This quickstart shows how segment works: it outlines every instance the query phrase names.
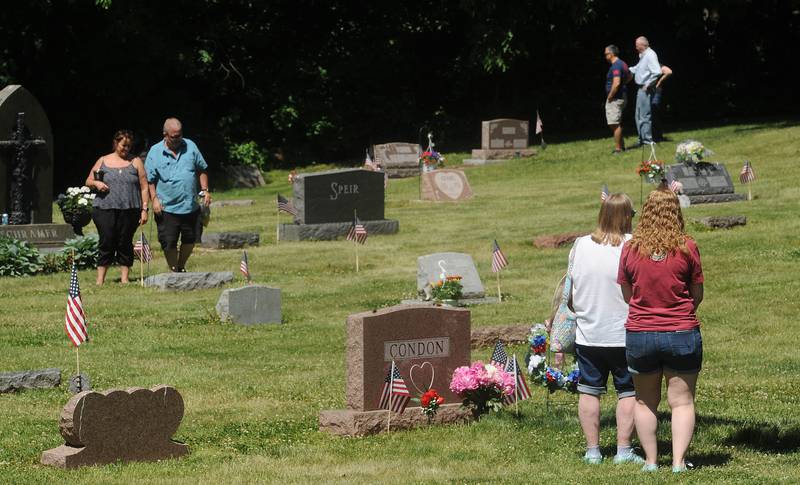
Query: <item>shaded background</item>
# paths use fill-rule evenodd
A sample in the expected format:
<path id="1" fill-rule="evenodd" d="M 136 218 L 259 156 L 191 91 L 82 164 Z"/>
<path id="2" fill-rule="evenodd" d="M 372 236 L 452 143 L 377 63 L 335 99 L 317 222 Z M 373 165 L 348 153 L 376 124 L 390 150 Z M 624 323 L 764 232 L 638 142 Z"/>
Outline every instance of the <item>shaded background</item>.
<path id="1" fill-rule="evenodd" d="M 723 122 L 727 117 L 797 117 L 796 52 L 800 30 L 800 0 L 639 2 L 475 0 L 385 2 L 192 0 L 166 2 L 123 0 L 34 0 L 4 4 L 0 14 L 0 84 L 20 83 L 37 96 L 50 117 L 55 138 L 56 190 L 81 183 L 94 160 L 109 149 L 111 135 L 121 127 L 135 130 L 142 145 L 159 141 L 163 119 L 171 115 L 183 119 L 185 135 L 197 142 L 212 166 L 227 162 L 230 152 L 245 143 L 267 158 L 267 168 L 322 162 L 347 163 L 363 158 L 364 148 L 371 143 L 419 140 L 420 130 L 433 129 L 440 148 L 449 151 L 479 147 L 481 120 L 503 117 L 534 118 L 539 109 L 550 142 L 577 136 L 607 135 L 603 110 L 606 64 L 601 53 L 607 43 L 619 44 L 623 60 L 635 65 L 634 38 L 646 34 L 660 59 L 676 72 L 666 87 L 666 123 Z"/>

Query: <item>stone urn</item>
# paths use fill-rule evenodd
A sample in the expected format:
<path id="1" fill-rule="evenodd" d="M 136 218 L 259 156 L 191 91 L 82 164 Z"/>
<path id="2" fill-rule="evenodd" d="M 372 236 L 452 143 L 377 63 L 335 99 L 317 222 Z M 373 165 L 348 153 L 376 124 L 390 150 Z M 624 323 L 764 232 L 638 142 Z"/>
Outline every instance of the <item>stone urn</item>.
<path id="1" fill-rule="evenodd" d="M 66 223 L 72 226 L 74 233 L 79 236 L 83 236 L 83 229 L 91 220 L 91 209 L 84 211 L 66 211 L 62 210 L 63 217 Z"/>

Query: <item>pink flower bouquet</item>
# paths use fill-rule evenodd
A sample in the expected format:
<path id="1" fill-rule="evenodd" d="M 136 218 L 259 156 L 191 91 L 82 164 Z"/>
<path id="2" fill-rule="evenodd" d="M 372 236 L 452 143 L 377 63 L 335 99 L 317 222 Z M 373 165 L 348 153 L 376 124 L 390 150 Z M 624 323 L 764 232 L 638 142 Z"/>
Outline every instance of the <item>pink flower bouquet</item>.
<path id="1" fill-rule="evenodd" d="M 454 370 L 449 389 L 463 399 L 463 405 L 471 409 L 476 419 L 491 410 L 498 411 L 503 407 L 503 396 L 514 394 L 515 384 L 514 377 L 500 368 L 478 361 L 469 366 L 463 366 Z"/>

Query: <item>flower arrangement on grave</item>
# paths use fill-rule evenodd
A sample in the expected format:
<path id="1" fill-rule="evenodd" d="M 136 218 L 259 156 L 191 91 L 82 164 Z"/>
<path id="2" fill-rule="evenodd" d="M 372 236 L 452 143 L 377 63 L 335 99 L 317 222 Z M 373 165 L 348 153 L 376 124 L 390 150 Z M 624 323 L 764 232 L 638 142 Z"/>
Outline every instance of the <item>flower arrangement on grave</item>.
<path id="1" fill-rule="evenodd" d="M 446 401 L 442 396 L 441 397 L 435 389 L 429 389 L 419 398 L 412 399 L 419 402 L 423 413 L 428 419 L 429 424 L 432 421 L 438 411 L 439 407 Z"/>
<path id="2" fill-rule="evenodd" d="M 503 397 L 514 394 L 515 386 L 514 376 L 497 367 L 490 364 L 485 364 L 481 361 L 476 361 L 470 366 L 463 366 L 454 370 L 450 385 L 450 390 L 463 399 L 462 405 L 472 411 L 473 416 L 477 419 L 490 411 L 499 411 L 503 406 Z"/>
<path id="3" fill-rule="evenodd" d="M 432 298 L 437 301 L 450 300 L 457 300 L 461 298 L 463 289 L 461 282 L 463 276 L 457 275 L 449 275 L 438 281 L 432 285 L 431 294 Z"/>
<path id="4" fill-rule="evenodd" d="M 713 155 L 713 152 L 705 147 L 701 142 L 694 140 L 687 140 L 677 144 L 675 158 L 677 162 L 688 164 L 701 162 L 706 158 Z"/>
<path id="5" fill-rule="evenodd" d="M 546 362 L 546 354 L 549 342 L 547 330 L 543 324 L 537 324 L 532 327 L 528 340 L 530 345 L 529 352 L 526 358 L 528 366 L 528 371 L 532 382 L 546 388 L 551 393 L 561 390 L 573 393 L 577 392 L 577 386 L 580 374 L 576 363 L 567 374 L 555 367 L 548 366 Z"/>
<path id="6" fill-rule="evenodd" d="M 82 235 L 82 228 L 91 221 L 92 206 L 92 202 L 95 198 L 89 187 L 84 186 L 82 187 L 69 187 L 65 194 L 59 194 L 56 202 L 61 212 L 66 223 L 72 225 L 74 232 L 78 235 Z"/>
<path id="7" fill-rule="evenodd" d="M 637 170 L 638 175 L 643 178 L 646 182 L 651 184 L 660 183 L 665 176 L 664 162 L 658 160 L 646 160 L 641 162 Z"/>
<path id="8" fill-rule="evenodd" d="M 420 157 L 420 163 L 424 171 L 428 172 L 444 166 L 445 158 L 438 152 L 432 149 L 427 149 Z"/>

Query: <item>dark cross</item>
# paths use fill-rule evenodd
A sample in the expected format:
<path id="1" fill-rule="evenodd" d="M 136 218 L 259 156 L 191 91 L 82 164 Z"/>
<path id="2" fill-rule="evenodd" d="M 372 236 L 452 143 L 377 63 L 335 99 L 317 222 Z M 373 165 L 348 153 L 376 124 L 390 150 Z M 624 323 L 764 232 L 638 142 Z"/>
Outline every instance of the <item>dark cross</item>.
<path id="1" fill-rule="evenodd" d="M 9 223 L 14 225 L 27 224 L 31 223 L 30 201 L 27 195 L 32 191 L 26 191 L 30 184 L 31 177 L 28 168 L 27 151 L 31 146 L 47 144 L 42 138 L 30 138 L 24 122 L 25 112 L 17 113 L 16 128 L 10 140 L 0 141 L 0 147 L 11 147 L 15 148 L 14 166 L 10 188 L 10 199 L 11 211 L 9 219 Z"/>

